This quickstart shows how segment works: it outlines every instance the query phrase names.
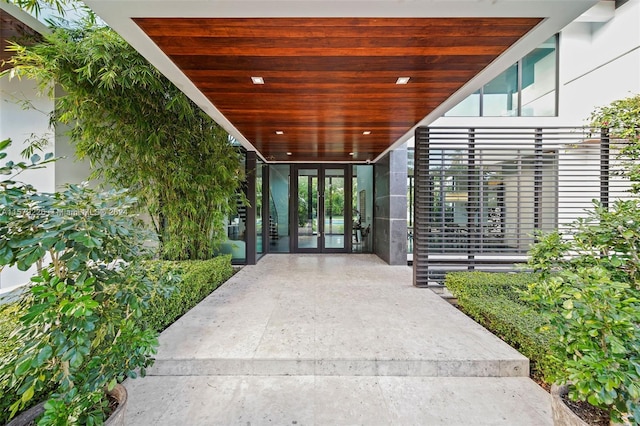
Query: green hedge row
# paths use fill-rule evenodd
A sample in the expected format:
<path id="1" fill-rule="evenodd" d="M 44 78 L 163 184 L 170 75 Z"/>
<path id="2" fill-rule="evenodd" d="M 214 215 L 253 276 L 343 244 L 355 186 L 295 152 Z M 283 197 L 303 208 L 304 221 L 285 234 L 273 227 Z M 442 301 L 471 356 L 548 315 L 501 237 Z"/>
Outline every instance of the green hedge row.
<path id="1" fill-rule="evenodd" d="M 537 275 L 528 273 L 452 272 L 446 275 L 445 282 L 446 287 L 457 297 L 460 308 L 468 315 L 526 356 L 531 362 L 532 375 L 536 378 L 544 381 L 545 373 L 549 371 L 549 365 L 546 357 L 549 352 L 550 335 L 539 331 L 540 327 L 546 325 L 545 319 L 529 305 L 520 298 L 519 291 L 524 290 L 528 284 L 536 281 Z"/>
<path id="2" fill-rule="evenodd" d="M 152 328 L 159 332 L 165 329 L 210 294 L 234 274 L 230 255 L 224 255 L 208 260 L 176 261 L 152 261 L 147 266 L 150 271 L 160 271 L 163 275 L 168 272 L 181 278 L 175 290 L 168 299 L 158 294 L 153 296 L 150 303 L 150 308 L 142 319 L 145 326 Z"/>
<path id="3" fill-rule="evenodd" d="M 18 321 L 18 307 L 14 304 L 7 304 L 5 305 L 0 305 L 0 356 L 13 350 L 16 346 L 15 341 L 9 337 L 16 326 Z"/>
<path id="4" fill-rule="evenodd" d="M 231 255 L 226 255 L 203 261 L 154 261 L 147 264 L 149 276 L 153 278 L 159 271 L 170 272 L 179 278 L 174 291 L 167 299 L 158 294 L 152 296 L 150 308 L 141 320 L 143 326 L 152 328 L 158 331 L 162 331 L 196 305 L 232 276 L 234 272 L 231 262 Z M 5 353 L 16 349 L 16 343 L 9 336 L 17 324 L 19 314 L 17 304 L 0 305 L 0 360 Z M 7 393 L 3 390 L 6 384 L 0 383 L 0 425 L 6 424 L 7 420 L 10 398 L 2 398 Z M 41 398 L 34 398 L 34 400 L 40 400 L 45 398 L 47 394 L 43 394 Z"/>

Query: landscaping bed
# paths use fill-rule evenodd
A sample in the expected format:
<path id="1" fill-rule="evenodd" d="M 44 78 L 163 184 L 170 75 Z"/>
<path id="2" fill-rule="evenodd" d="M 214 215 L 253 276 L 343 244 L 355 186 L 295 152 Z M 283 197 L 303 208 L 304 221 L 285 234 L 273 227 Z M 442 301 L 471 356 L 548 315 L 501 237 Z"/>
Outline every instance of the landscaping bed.
<path id="1" fill-rule="evenodd" d="M 160 332 L 169 326 L 230 278 L 234 273 L 229 256 L 221 256 L 210 260 L 182 261 L 151 261 L 146 265 L 150 271 L 159 271 L 164 274 L 170 271 L 176 278 L 175 287 L 168 297 L 163 297 L 160 293 L 152 296 L 149 309 L 140 320 L 144 327 Z M 0 305 L 0 359 L 6 353 L 15 350 L 17 342 L 9 336 L 18 323 L 18 319 L 20 315 L 19 307 L 15 304 Z M 11 404 L 14 397 L 11 393 L 5 391 L 6 383 L 0 383 L 0 424 L 5 424 L 8 420 L 8 408 Z M 32 405 L 46 398 L 47 393 L 43 392 L 40 396 L 34 396 Z"/>
<path id="2" fill-rule="evenodd" d="M 536 281 L 537 275 L 529 273 L 491 273 L 475 272 L 453 272 L 446 274 L 445 285 L 458 300 L 459 308 L 473 319 L 519 351 L 531 361 L 531 377 L 547 389 L 549 388 L 544 379 L 548 363 L 546 356 L 549 351 L 550 334 L 539 331 L 539 327 L 544 326 L 547 322 L 534 308 L 520 297 L 520 291 L 525 290 L 528 284 Z"/>

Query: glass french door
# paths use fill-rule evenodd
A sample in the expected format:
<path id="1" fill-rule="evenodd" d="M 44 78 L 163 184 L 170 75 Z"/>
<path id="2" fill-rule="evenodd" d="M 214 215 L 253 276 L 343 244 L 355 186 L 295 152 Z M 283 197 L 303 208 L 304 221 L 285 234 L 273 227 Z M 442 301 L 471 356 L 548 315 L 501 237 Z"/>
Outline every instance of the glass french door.
<path id="1" fill-rule="evenodd" d="M 348 225 L 351 219 L 351 212 L 344 207 L 348 205 L 350 188 L 347 187 L 347 169 L 345 165 L 333 166 L 304 166 L 295 167 L 295 207 L 294 212 L 295 224 L 294 251 L 299 252 L 346 252 L 348 248 L 346 236 L 350 235 Z"/>

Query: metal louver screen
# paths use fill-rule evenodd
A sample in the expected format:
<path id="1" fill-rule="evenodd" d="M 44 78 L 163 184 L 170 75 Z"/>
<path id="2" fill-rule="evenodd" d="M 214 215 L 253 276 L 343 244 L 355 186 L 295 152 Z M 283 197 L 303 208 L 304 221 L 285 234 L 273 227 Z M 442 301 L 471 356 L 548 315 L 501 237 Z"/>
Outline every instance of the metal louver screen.
<path id="1" fill-rule="evenodd" d="M 629 182 L 619 175 L 622 160 L 618 157 L 624 142 L 609 139 L 605 131 L 579 128 L 423 128 L 416 129 L 414 183 L 414 284 L 420 286 L 441 284 L 444 273 L 455 270 L 513 270 L 515 263 L 524 262 L 537 231 L 550 231 L 565 227 L 579 217 L 585 216 L 594 199 L 607 205 L 616 199 L 628 197 Z"/>

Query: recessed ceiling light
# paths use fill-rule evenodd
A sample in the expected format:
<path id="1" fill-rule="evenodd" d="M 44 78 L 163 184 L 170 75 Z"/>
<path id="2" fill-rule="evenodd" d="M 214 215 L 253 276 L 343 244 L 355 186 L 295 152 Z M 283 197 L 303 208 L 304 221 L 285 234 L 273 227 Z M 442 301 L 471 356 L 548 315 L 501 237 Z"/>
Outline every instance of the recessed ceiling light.
<path id="1" fill-rule="evenodd" d="M 349 155 L 350 156 L 354 156 L 355 155 L 354 152 L 350 152 Z"/>
<path id="2" fill-rule="evenodd" d="M 370 135 L 371 133 L 371 131 L 363 131 L 362 134 L 365 135 Z"/>
<path id="3" fill-rule="evenodd" d="M 252 76 L 251 79 L 253 84 L 264 84 L 264 80 L 263 77 L 257 76 Z"/>
<path id="4" fill-rule="evenodd" d="M 400 85 L 409 83 L 410 77 L 398 77 L 396 84 Z"/>
<path id="5" fill-rule="evenodd" d="M 284 131 L 280 130 L 276 130 L 275 133 L 277 135 L 283 135 L 284 133 Z"/>
<path id="6" fill-rule="evenodd" d="M 287 152 L 287 154 L 286 152 L 287 156 L 291 156 L 292 154 L 292 152 Z"/>

